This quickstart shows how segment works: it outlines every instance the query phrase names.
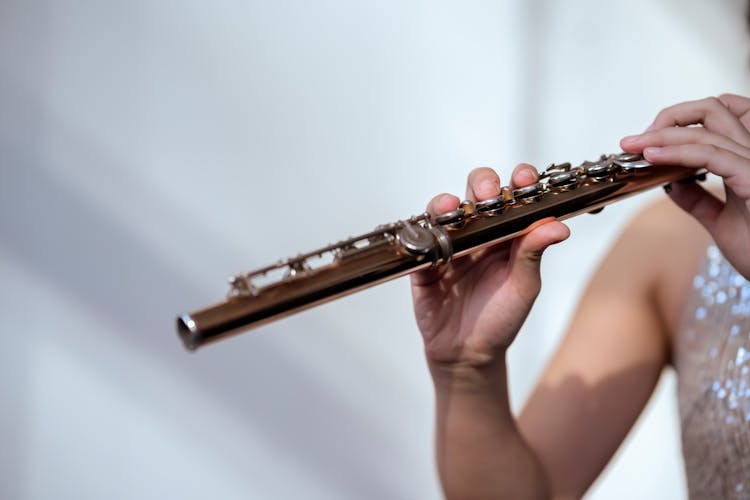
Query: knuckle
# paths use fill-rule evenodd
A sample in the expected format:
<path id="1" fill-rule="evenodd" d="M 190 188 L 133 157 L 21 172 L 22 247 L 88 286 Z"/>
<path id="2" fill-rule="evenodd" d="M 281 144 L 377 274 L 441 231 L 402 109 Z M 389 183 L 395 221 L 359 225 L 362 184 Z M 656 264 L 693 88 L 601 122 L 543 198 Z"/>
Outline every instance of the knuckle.
<path id="1" fill-rule="evenodd" d="M 732 100 L 732 99 L 736 97 L 734 94 L 728 93 L 721 93 L 717 98 L 718 101 L 725 107 L 729 107 L 729 106 L 728 102 Z"/>
<path id="2" fill-rule="evenodd" d="M 532 263 L 537 263 L 541 262 L 543 254 L 543 250 L 535 250 L 537 251 L 532 251 L 527 253 L 525 256 L 527 260 L 528 261 Z"/>
<path id="3" fill-rule="evenodd" d="M 649 143 L 660 143 L 664 141 L 667 137 L 674 129 L 670 128 L 660 128 L 662 129 L 655 130 L 647 133 L 645 138 L 647 139 Z"/>
<path id="4" fill-rule="evenodd" d="M 679 128 L 675 128 L 669 131 L 674 135 L 672 136 L 674 145 L 695 143 L 693 144 L 711 144 L 712 136 L 705 127 L 681 127 Z"/>
<path id="5" fill-rule="evenodd" d="M 703 102 L 709 105 L 721 105 L 721 103 L 718 98 L 719 97 L 714 96 L 710 96 L 703 99 Z"/>
<path id="6" fill-rule="evenodd" d="M 665 108 L 658 112 L 654 120 L 654 123 L 658 123 L 660 124 L 667 121 L 671 121 L 672 111 L 673 111 L 672 107 L 667 107 L 669 108 Z"/>
<path id="7" fill-rule="evenodd" d="M 709 144 L 704 144 L 704 148 L 705 148 L 708 155 L 713 156 L 721 155 L 724 151 L 722 148 L 720 148 L 714 144 L 708 143 Z"/>
<path id="8" fill-rule="evenodd" d="M 709 111 L 725 111 L 726 107 L 722 101 L 717 97 L 712 96 L 704 99 L 704 103 Z"/>

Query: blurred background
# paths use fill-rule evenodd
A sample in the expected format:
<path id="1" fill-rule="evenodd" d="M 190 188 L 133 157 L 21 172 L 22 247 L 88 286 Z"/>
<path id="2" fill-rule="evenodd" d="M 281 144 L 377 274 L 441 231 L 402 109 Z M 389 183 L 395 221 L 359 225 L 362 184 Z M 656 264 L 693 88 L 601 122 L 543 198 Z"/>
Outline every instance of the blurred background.
<path id="1" fill-rule="evenodd" d="M 0 497 L 11 499 L 354 499 L 439 499 L 432 447 L 433 396 L 410 306 L 408 280 L 401 279 L 188 354 L 174 332 L 175 315 L 222 299 L 229 276 L 419 212 L 436 192 L 463 193 L 467 171 L 481 165 L 496 167 L 506 179 L 515 163 L 579 162 L 619 150 L 618 138 L 644 129 L 663 106 L 728 91 L 747 94 L 750 84 L 743 0 L 678 0 L 615 2 L 590 0 L 355 2 L 340 0 L 130 2 L 3 0 L 0 4 L 0 286 Z M 572 221 L 573 238 L 548 253 L 543 267 L 544 290 L 510 355 L 513 405 L 519 409 L 563 330 L 588 275 L 629 217 L 660 193 L 651 193 Z M 668 372 L 632 435 L 589 494 L 590 499 L 685 497 L 672 372 Z"/>

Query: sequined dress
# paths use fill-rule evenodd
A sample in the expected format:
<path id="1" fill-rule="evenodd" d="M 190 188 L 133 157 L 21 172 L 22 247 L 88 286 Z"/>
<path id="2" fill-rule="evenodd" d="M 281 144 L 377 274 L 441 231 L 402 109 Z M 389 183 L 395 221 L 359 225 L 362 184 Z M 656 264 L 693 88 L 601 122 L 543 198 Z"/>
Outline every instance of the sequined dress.
<path id="1" fill-rule="evenodd" d="M 690 499 L 717 498 L 750 499 L 750 285 L 722 256 L 714 245 L 708 247 L 704 263 L 693 281 L 693 289 L 688 299 L 675 342 L 674 353 L 675 366 L 678 374 L 678 394 L 683 450 Z"/>

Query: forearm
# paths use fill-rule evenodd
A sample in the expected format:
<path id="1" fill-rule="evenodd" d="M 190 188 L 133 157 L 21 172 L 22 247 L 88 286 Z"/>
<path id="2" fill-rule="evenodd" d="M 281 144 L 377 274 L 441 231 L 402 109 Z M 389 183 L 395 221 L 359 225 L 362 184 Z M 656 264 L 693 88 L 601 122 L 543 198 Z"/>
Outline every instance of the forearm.
<path id="1" fill-rule="evenodd" d="M 517 428 L 509 406 L 505 358 L 493 364 L 481 368 L 469 367 L 457 368 L 431 363 L 430 368 L 435 386 L 437 411 L 436 434 L 437 460 L 442 486 L 447 499 L 468 500 L 472 499 L 533 498 L 545 498 L 549 496 L 547 478 L 535 455 L 525 443 Z"/>

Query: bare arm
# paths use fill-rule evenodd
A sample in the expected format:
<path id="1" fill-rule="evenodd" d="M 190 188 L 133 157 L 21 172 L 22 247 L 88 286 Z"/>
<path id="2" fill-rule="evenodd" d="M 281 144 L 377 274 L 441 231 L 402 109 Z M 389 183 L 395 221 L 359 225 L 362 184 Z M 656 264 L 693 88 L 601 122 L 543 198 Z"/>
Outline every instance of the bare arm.
<path id="1" fill-rule="evenodd" d="M 545 498 L 549 497 L 548 480 L 544 470 L 534 453 L 525 442 L 517 428 L 508 401 L 505 361 L 501 360 L 483 368 L 467 367 L 460 372 L 433 365 L 431 369 L 436 389 L 436 452 L 441 481 L 447 499 Z"/>
<path id="2" fill-rule="evenodd" d="M 696 263 L 707 241 L 707 236 L 698 225 L 665 200 L 648 208 L 636 218 L 620 237 L 598 269 L 588 287 L 558 350 L 548 365 L 519 418 L 519 427 L 548 472 L 551 489 L 559 498 L 578 498 L 588 489 L 620 445 L 650 397 L 664 367 L 670 362 L 671 340 Z"/>

